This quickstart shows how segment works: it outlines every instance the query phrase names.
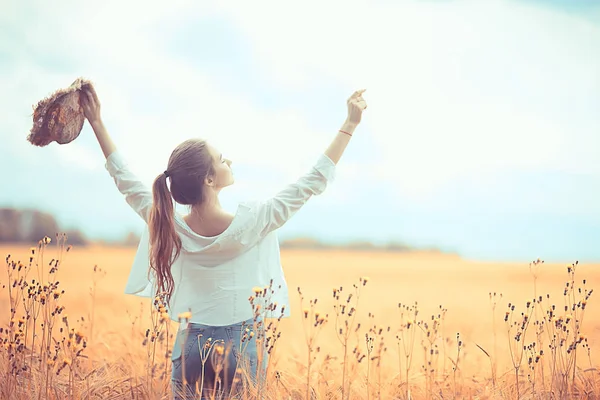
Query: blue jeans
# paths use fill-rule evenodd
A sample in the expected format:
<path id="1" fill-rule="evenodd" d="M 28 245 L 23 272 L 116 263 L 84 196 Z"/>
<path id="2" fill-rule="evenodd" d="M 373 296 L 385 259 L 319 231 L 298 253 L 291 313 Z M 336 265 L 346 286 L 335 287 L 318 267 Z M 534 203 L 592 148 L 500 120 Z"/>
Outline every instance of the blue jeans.
<path id="1" fill-rule="evenodd" d="M 226 326 L 211 326 L 193 323 L 189 323 L 188 327 L 179 331 L 173 348 L 172 359 L 172 373 L 171 380 L 174 399 L 208 399 L 214 394 L 216 399 L 226 399 L 242 391 L 245 385 L 250 382 L 255 385 L 263 381 L 265 377 L 267 361 L 267 353 L 263 351 L 263 361 L 258 369 L 259 355 L 255 338 L 257 331 L 252 337 L 249 333 L 254 331 L 254 320 L 250 319 L 237 324 Z"/>

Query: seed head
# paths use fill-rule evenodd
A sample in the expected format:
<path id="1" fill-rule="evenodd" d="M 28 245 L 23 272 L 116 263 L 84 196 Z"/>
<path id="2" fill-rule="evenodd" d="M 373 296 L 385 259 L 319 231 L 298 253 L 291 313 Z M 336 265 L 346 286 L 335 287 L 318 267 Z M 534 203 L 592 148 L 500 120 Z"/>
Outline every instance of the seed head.
<path id="1" fill-rule="evenodd" d="M 168 322 L 170 318 L 168 313 L 166 312 L 161 312 L 160 314 L 160 318 L 161 322 Z"/>
<path id="2" fill-rule="evenodd" d="M 191 319 L 192 315 L 191 312 L 187 311 L 188 312 L 185 312 L 178 314 L 178 319 L 181 320 L 187 320 Z"/>

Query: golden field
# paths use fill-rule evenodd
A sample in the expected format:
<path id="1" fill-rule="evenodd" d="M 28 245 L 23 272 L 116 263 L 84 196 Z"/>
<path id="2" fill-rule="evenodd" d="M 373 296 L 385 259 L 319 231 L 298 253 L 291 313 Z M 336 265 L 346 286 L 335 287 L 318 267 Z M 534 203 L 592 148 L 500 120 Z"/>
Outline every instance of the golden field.
<path id="1" fill-rule="evenodd" d="M 342 379 L 345 399 L 462 398 L 540 398 L 597 398 L 600 384 L 600 308 L 593 295 L 585 298 L 590 289 L 600 287 L 600 265 L 578 264 L 573 277 L 565 264 L 498 263 L 470 261 L 449 254 L 403 253 L 286 250 L 281 252 L 292 301 L 292 317 L 279 322 L 280 335 L 270 360 L 268 388 L 258 398 L 307 398 L 307 386 L 311 385 L 311 398 L 342 399 Z M 43 277 L 60 281 L 52 306 L 65 306 L 60 315 L 49 316 L 56 321 L 52 334 L 60 345 L 54 344 L 45 363 L 30 355 L 27 350 L 10 347 L 16 333 L 28 326 L 23 342 L 31 343 L 32 321 L 26 322 L 21 308 L 11 317 L 8 287 L 10 283 L 6 269 L 11 269 L 10 259 L 0 278 L 0 298 L 3 347 L 0 358 L 2 362 L 2 398 L 169 398 L 166 343 L 144 344 L 146 330 L 158 324 L 151 322 L 151 300 L 122 294 L 136 249 L 99 247 L 75 248 L 60 255 L 55 239 L 41 254 L 37 249 L 27 279 L 37 276 L 36 262 L 44 268 Z M 343 346 L 337 334 L 333 289 L 342 287 L 340 302 L 344 304 L 355 283 L 360 287 L 360 296 L 351 299 L 360 329 L 351 328 L 345 373 L 342 367 Z M 317 327 L 311 349 L 310 373 L 307 377 L 308 349 L 305 333 L 317 309 L 328 318 Z M 31 252 L 28 246 L 1 246 L 0 252 L 28 266 Z M 318 301 L 307 320 L 302 311 L 315 297 Z M 52 277 L 48 272 L 52 258 L 62 259 Z M 16 373 L 10 367 L 17 360 L 29 370 Z M 419 311 L 416 318 L 404 309 L 417 302 Z M 414 357 L 407 374 L 404 348 Z M 516 326 L 504 322 L 509 303 L 516 305 L 508 317 Z M 512 361 L 523 352 L 517 375 Z M 556 306 L 552 319 L 547 316 L 552 305 Z M 521 329 L 523 333 L 519 343 L 514 338 Z M 176 329 L 176 323 L 170 324 L 169 335 Z M 299 286 L 305 299 L 300 304 Z M 534 292 L 543 302 L 534 302 Z M 576 351 L 566 351 L 575 342 Z M 77 333 L 67 337 L 71 327 Z M 41 312 L 52 303 L 48 299 Z M 66 314 L 69 328 L 62 322 Z M 368 277 L 366 285 L 359 278 Z M 551 349 L 555 337 L 556 350 Z M 155 377 L 149 379 L 153 367 Z"/>

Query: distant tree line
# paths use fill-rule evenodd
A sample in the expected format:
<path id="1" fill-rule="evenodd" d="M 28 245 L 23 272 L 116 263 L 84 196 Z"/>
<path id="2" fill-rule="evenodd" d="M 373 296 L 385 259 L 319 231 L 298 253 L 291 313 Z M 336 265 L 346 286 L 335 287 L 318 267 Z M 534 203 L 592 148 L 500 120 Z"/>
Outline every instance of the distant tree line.
<path id="1" fill-rule="evenodd" d="M 391 242 L 379 245 L 368 241 L 354 241 L 341 244 L 336 244 L 326 243 L 313 238 L 302 237 L 300 238 L 289 239 L 281 241 L 280 246 L 283 249 L 309 249 L 313 250 L 324 249 L 330 250 L 334 249 L 356 251 L 368 251 L 399 252 L 412 252 L 416 251 L 434 253 L 441 253 L 441 250 L 434 247 L 424 248 L 418 248 L 406 244 L 395 242 Z"/>
<path id="2" fill-rule="evenodd" d="M 77 229 L 62 230 L 55 218 L 51 214 L 37 210 L 21 210 L 10 208 L 0 208 L 0 243 L 21 243 L 32 244 L 36 243 L 45 236 L 55 238 L 56 233 L 67 233 L 67 243 L 73 245 L 84 246 L 91 243 L 84 233 Z M 417 251 L 440 252 L 437 248 L 417 248 L 401 243 L 391 242 L 380 246 L 367 241 L 358 241 L 341 244 L 326 243 L 310 237 L 283 240 L 279 246 L 283 249 L 335 249 L 357 251 L 372 251 L 405 252 Z M 93 241 L 101 245 L 138 246 L 140 238 L 137 233 L 131 232 L 121 240 L 111 241 L 99 240 Z"/>
<path id="3" fill-rule="evenodd" d="M 0 242 L 21 243 L 31 244 L 36 243 L 45 236 L 55 239 L 57 233 L 66 233 L 69 244 L 82 246 L 88 244 L 88 240 L 82 232 L 76 229 L 62 230 L 56 220 L 51 214 L 35 210 L 21 210 L 10 208 L 0 208 Z"/>

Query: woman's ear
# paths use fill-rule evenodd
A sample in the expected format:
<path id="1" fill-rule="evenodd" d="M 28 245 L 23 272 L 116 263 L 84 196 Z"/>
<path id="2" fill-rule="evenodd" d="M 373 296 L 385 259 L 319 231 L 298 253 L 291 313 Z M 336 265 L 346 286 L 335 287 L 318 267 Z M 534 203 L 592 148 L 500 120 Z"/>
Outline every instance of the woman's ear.
<path id="1" fill-rule="evenodd" d="M 213 178 L 211 176 L 207 176 L 205 179 L 205 184 L 208 186 L 212 186 L 210 187 L 214 186 L 214 182 L 215 182 Z"/>

